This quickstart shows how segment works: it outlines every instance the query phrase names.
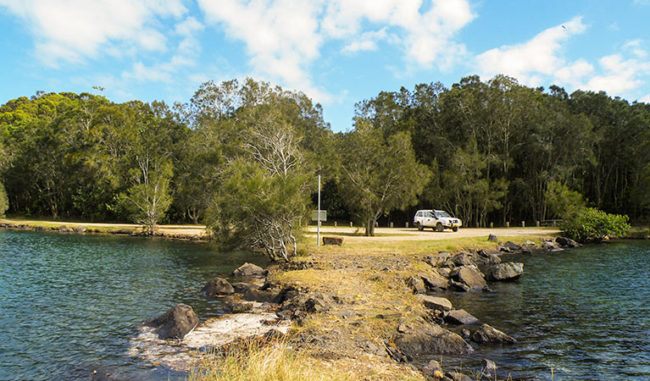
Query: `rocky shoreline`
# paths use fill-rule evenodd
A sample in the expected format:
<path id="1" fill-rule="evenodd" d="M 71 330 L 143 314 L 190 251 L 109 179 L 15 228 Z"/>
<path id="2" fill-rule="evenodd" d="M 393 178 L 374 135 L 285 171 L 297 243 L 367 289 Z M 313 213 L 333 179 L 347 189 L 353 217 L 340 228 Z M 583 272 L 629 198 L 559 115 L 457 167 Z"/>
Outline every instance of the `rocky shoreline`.
<path id="1" fill-rule="evenodd" d="M 405 314 L 386 310 L 373 317 L 396 328 L 376 341 L 355 333 L 355 320 L 362 321 L 363 313 L 355 310 L 356 300 L 333 292 L 324 292 L 275 281 L 279 274 L 317 269 L 323 265 L 317 260 L 272 266 L 268 271 L 248 263 L 237 269 L 232 275 L 233 282 L 220 278 L 211 279 L 199 292 L 207 298 L 221 298 L 231 313 L 202 323 L 189 306 L 177 305 L 162 315 L 142 325 L 130 342 L 129 355 L 176 370 L 189 370 L 204 356 L 230 344 L 254 338 L 284 337 L 298 350 L 307 350 L 320 356 L 343 357 L 366 355 L 397 363 L 417 371 L 426 379 L 439 380 L 470 380 L 477 376 L 464 374 L 455 369 L 443 369 L 439 362 L 430 359 L 436 355 L 459 356 L 480 352 L 482 345 L 515 345 L 516 339 L 472 315 L 467 310 L 455 308 L 449 300 L 438 294 L 451 290 L 458 292 L 490 292 L 489 282 L 515 281 L 524 274 L 523 263 L 503 261 L 505 254 L 544 252 L 555 252 L 579 246 L 577 242 L 560 237 L 539 243 L 527 242 L 521 245 L 512 242 L 498 243 L 494 249 L 465 250 L 453 253 L 444 252 L 416 259 L 422 263 L 420 270 L 403 278 L 403 286 L 394 285 L 413 297 L 416 304 L 402 309 L 412 316 L 406 319 Z M 319 317 L 340 322 L 335 330 L 322 330 L 305 323 Z M 497 364 L 486 358 L 480 377 L 493 378 L 497 375 Z M 295 334 L 291 327 L 311 326 Z M 391 267 L 383 267 L 379 272 L 391 271 Z"/>

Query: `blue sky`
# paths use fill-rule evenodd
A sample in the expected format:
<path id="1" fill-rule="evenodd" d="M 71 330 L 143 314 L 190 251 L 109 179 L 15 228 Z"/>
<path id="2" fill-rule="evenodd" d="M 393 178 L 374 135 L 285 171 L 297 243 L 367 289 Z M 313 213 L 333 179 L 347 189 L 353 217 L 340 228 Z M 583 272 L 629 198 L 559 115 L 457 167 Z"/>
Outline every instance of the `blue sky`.
<path id="1" fill-rule="evenodd" d="M 103 94 L 113 101 L 142 100 L 187 101 L 203 81 L 250 77 L 302 91 L 323 105 L 325 118 L 335 131 L 350 129 L 355 102 L 375 96 L 379 91 L 413 87 L 417 83 L 439 81 L 448 86 L 467 75 L 479 74 L 483 80 L 503 72 L 530 86 L 562 85 L 570 92 L 576 89 L 599 90 L 634 101 L 650 102 L 650 0 L 589 1 L 453 0 L 282 0 L 276 1 L 254 0 L 0 0 L 0 103 L 40 91 L 96 92 L 92 86 L 104 87 Z"/>

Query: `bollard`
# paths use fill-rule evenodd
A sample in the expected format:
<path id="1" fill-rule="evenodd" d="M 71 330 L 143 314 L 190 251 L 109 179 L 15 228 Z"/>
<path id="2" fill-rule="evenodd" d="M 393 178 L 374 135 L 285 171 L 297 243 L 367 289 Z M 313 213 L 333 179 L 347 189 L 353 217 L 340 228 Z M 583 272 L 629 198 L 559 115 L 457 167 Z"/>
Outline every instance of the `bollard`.
<path id="1" fill-rule="evenodd" d="M 349 224 L 351 228 L 352 226 L 353 228 L 353 223 L 351 220 Z"/>
<path id="2" fill-rule="evenodd" d="M 334 227 L 337 227 L 337 221 L 334 221 Z"/>
<path id="3" fill-rule="evenodd" d="M 494 223 L 492 222 L 490 222 L 490 228 L 494 228 Z"/>
<path id="4" fill-rule="evenodd" d="M 536 221 L 536 227 L 540 227 L 540 221 L 538 221 L 540 220 Z"/>
<path id="5" fill-rule="evenodd" d="M 392 228 L 394 227 L 394 223 L 392 222 L 391 221 L 389 225 L 391 229 Z"/>
<path id="6" fill-rule="evenodd" d="M 508 221 L 506 221 L 506 228 L 509 228 L 510 226 L 510 222 Z"/>
<path id="7" fill-rule="evenodd" d="M 522 221 L 521 224 L 522 228 L 525 228 L 525 221 Z"/>
<path id="8" fill-rule="evenodd" d="M 406 228 L 409 228 L 409 222 L 406 222 L 405 225 Z"/>

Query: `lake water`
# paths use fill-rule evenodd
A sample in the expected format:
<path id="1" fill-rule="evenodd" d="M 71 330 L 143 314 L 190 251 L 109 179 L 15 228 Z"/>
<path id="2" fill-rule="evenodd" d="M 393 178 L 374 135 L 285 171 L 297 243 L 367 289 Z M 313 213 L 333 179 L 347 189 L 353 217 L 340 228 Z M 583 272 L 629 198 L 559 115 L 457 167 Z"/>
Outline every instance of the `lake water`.
<path id="1" fill-rule="evenodd" d="M 111 373 L 120 379 L 165 380 L 183 377 L 167 370 L 153 368 L 125 355 L 130 337 L 138 324 L 163 312 L 180 301 L 191 305 L 202 319 L 222 313 L 220 302 L 207 300 L 197 293 L 206 281 L 217 275 L 227 275 L 246 261 L 266 265 L 261 256 L 248 253 L 219 253 L 206 244 L 176 242 L 128 237 L 49 234 L 0 230 L 0 380 L 54 380 L 89 379 L 93 369 Z"/>
<path id="2" fill-rule="evenodd" d="M 463 308 L 485 322 L 515 337 L 519 342 L 512 346 L 482 348 L 473 357 L 459 361 L 451 359 L 443 360 L 468 368 L 477 369 L 482 358 L 492 359 L 501 367 L 499 377 L 527 378 L 545 380 L 650 380 L 650 242 L 628 241 L 617 243 L 595 245 L 554 253 L 537 253 L 530 255 L 504 256 L 503 261 L 516 261 L 525 263 L 523 278 L 513 283 L 494 283 L 490 285 L 494 293 L 448 294 L 456 308 Z"/>

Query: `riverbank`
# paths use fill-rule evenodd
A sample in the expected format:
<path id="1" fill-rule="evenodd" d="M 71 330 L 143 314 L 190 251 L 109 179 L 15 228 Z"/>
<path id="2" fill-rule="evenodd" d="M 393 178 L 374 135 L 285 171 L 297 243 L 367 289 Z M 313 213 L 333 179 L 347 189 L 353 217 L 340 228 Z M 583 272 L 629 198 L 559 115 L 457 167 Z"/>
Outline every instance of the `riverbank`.
<path id="1" fill-rule="evenodd" d="M 136 224 L 108 223 L 74 222 L 66 221 L 31 220 L 23 219 L 11 219 L 5 218 L 0 220 L 0 228 L 18 230 L 61 233 L 92 234 L 107 234 L 131 236 L 146 236 L 144 226 Z M 207 241 L 209 238 L 205 225 L 158 225 L 154 237 L 169 239 L 193 241 Z"/>

